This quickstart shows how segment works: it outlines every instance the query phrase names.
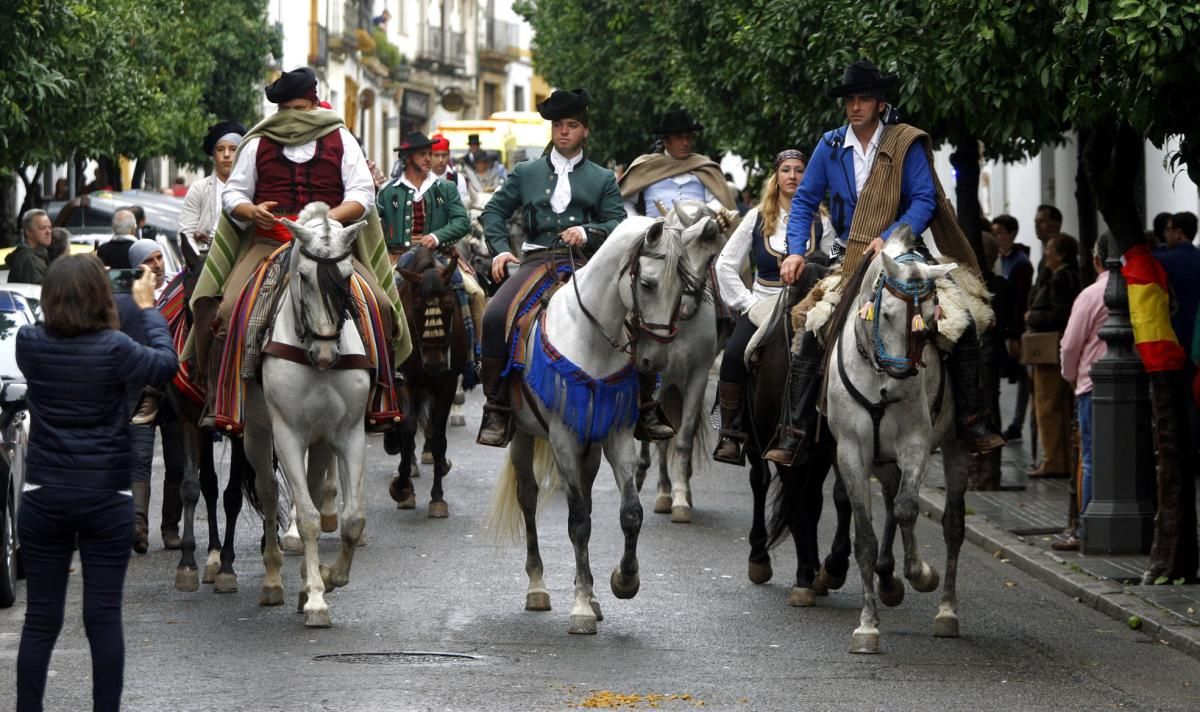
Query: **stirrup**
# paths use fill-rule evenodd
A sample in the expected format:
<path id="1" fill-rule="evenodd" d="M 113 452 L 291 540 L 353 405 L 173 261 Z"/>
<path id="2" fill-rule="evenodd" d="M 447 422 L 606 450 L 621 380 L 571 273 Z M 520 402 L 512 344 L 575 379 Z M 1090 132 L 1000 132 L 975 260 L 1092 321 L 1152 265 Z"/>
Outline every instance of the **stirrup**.
<path id="1" fill-rule="evenodd" d="M 712 454 L 713 461 L 739 466 L 745 466 L 746 462 L 744 447 L 743 443 L 746 437 L 744 433 L 721 429 L 718 443 Z M 730 442 L 736 449 L 736 456 L 730 457 L 725 457 L 719 456 L 722 446 Z"/>
<path id="2" fill-rule="evenodd" d="M 676 434 L 676 429 L 670 422 L 662 408 L 659 400 L 644 401 L 639 406 L 639 412 L 634 431 L 634 438 L 643 442 L 652 442 L 672 439 Z"/>
<path id="3" fill-rule="evenodd" d="M 485 403 L 483 407 L 483 417 L 476 441 L 477 444 L 495 447 L 507 447 L 514 435 L 515 427 L 512 407 Z M 496 427 L 495 419 L 502 419 L 501 427 Z M 485 439 L 485 433 L 492 435 L 490 439 Z"/>
<path id="4" fill-rule="evenodd" d="M 804 446 L 807 439 L 806 431 L 788 426 L 779 427 L 769 449 L 763 454 L 763 459 L 780 465 L 789 467 L 804 463 L 806 459 Z M 791 447 L 786 447 L 785 437 L 794 439 Z"/>

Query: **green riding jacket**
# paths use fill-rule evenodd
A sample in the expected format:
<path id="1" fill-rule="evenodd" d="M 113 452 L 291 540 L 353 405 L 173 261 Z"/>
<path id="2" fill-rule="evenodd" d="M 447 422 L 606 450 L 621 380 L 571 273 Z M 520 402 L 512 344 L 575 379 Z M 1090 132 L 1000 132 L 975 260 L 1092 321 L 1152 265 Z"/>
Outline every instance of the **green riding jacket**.
<path id="1" fill-rule="evenodd" d="M 423 197 L 425 204 L 425 223 L 424 234 L 434 234 L 443 246 L 451 245 L 469 233 L 469 218 L 455 185 L 439 178 Z M 392 180 L 378 193 L 376 201 L 388 250 L 407 249 L 412 240 L 412 211 L 413 189 L 397 180 Z"/>

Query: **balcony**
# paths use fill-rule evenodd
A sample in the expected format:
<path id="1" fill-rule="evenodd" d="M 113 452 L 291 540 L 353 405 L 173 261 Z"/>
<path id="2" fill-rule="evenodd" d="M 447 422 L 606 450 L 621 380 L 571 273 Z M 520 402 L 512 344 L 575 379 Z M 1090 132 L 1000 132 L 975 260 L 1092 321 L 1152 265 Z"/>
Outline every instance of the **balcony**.
<path id="1" fill-rule="evenodd" d="M 422 40 L 419 51 L 416 60 L 441 64 L 444 60 L 444 45 L 442 27 L 427 26 L 422 35 Z"/>
<path id="2" fill-rule="evenodd" d="M 518 58 L 520 53 L 519 38 L 519 27 L 514 23 L 489 18 L 486 23 L 486 30 L 481 47 L 490 52 L 506 55 L 512 58 Z"/>
<path id="3" fill-rule="evenodd" d="M 422 37 L 421 47 L 415 58 L 415 63 L 433 71 L 451 75 L 460 75 L 466 66 L 466 36 L 464 32 L 447 31 L 440 27 L 426 27 Z"/>
<path id="4" fill-rule="evenodd" d="M 327 28 L 324 26 L 313 22 L 310 26 L 310 49 L 308 59 L 309 66 L 319 68 L 327 66 L 329 47 L 329 37 Z"/>
<path id="5" fill-rule="evenodd" d="M 466 49 L 465 32 L 459 32 L 451 31 L 449 34 L 449 46 L 448 46 L 445 60 L 447 64 L 461 68 L 466 66 Z"/>

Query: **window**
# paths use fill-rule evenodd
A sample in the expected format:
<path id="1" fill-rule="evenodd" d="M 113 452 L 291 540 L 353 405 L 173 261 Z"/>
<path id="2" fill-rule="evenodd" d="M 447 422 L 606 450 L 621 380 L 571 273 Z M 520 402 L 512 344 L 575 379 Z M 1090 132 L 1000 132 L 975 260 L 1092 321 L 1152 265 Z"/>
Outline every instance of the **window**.
<path id="1" fill-rule="evenodd" d="M 513 86 L 513 104 L 512 106 L 514 111 L 525 111 L 527 108 L 525 101 L 525 86 Z"/>
<path id="2" fill-rule="evenodd" d="M 502 110 L 500 92 L 500 88 L 497 84 L 489 82 L 484 82 L 484 97 L 483 106 L 484 114 L 483 118 L 489 118 L 493 114 Z"/>

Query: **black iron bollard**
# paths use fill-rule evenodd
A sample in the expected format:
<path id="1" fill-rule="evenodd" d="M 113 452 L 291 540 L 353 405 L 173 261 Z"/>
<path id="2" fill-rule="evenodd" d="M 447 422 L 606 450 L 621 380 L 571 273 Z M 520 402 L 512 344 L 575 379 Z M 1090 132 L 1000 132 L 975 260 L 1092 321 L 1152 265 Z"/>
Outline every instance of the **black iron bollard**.
<path id="1" fill-rule="evenodd" d="M 1086 532 L 1083 548 L 1084 554 L 1132 554 L 1149 552 L 1153 534 L 1155 468 L 1151 429 L 1152 418 L 1147 376 L 1140 358 L 1133 347 L 1133 333 L 1129 315 L 1127 285 L 1120 272 L 1120 255 L 1111 255 L 1105 264 L 1110 276 L 1104 298 L 1110 315 L 1099 333 L 1107 345 L 1107 353 L 1092 366 L 1091 373 L 1093 384 L 1093 494 L 1085 514 Z"/>

